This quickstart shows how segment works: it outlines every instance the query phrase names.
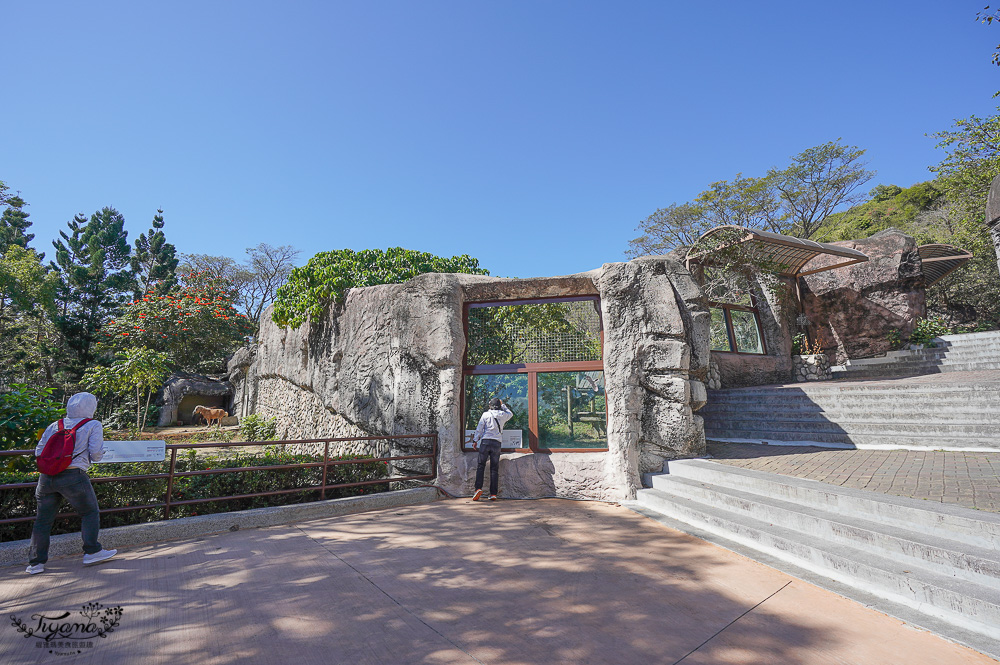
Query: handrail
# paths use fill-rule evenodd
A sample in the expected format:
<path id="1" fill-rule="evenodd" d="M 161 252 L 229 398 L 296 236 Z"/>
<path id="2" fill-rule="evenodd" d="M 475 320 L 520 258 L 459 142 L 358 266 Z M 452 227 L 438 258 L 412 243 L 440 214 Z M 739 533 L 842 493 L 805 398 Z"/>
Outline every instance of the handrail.
<path id="1" fill-rule="evenodd" d="M 169 451 L 169 472 L 127 476 L 101 476 L 90 479 L 95 483 L 167 479 L 167 487 L 162 503 L 100 509 L 101 514 L 119 513 L 163 507 L 163 520 L 169 519 L 172 507 L 229 500 L 289 494 L 299 492 L 320 491 L 320 499 L 325 499 L 327 490 L 417 480 L 429 480 L 436 477 L 437 469 L 438 435 L 432 434 L 414 434 L 272 441 L 166 444 Z M 218 474 L 312 468 L 323 467 L 322 480 L 320 484 L 281 490 L 196 499 L 174 500 L 174 478 L 214 475 Z M 176 472 L 177 450 L 190 449 L 303 444 L 307 443 L 324 443 L 323 461 L 288 464 L 210 469 Z M 330 460 L 329 450 L 330 443 L 385 440 L 412 439 L 418 438 L 431 439 L 432 449 L 430 453 L 344 460 Z M 430 458 L 432 471 L 428 474 L 417 474 L 346 483 L 328 484 L 328 469 L 332 466 L 363 464 Z M 0 492 L 35 487 L 35 482 L 0 484 Z M 33 455 L 34 450 L 0 450 L 0 458 Z M 0 519 L 0 525 L 34 521 L 35 515 L 16 518 Z M 56 519 L 77 516 L 75 512 L 57 514 Z"/>

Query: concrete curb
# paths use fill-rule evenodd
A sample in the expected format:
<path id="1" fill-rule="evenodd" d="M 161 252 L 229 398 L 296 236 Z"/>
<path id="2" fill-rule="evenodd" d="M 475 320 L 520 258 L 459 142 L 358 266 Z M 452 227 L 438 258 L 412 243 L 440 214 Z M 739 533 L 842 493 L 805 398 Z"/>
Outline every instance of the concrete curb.
<path id="1" fill-rule="evenodd" d="M 440 498 L 438 490 L 432 487 L 425 487 L 378 493 L 365 496 L 350 497 L 292 505 L 271 507 L 182 518 L 104 529 L 99 533 L 102 546 L 109 549 L 126 548 L 146 543 L 193 537 L 228 531 L 277 525 L 351 514 L 381 509 L 430 503 Z M 80 533 L 70 533 L 52 536 L 49 553 L 50 558 L 65 556 L 82 556 Z M 26 565 L 30 540 L 0 543 L 0 566 Z"/>

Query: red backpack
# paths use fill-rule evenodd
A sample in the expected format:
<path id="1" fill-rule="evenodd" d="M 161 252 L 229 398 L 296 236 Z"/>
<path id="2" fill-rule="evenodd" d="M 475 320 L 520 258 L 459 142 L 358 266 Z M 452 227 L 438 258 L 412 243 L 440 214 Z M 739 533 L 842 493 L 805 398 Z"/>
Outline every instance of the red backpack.
<path id="1" fill-rule="evenodd" d="M 62 418 L 58 422 L 58 429 L 47 441 L 40 455 L 36 456 L 36 464 L 40 472 L 47 475 L 55 475 L 65 470 L 70 464 L 73 458 L 76 431 L 83 425 L 93 420 L 89 418 L 84 418 L 71 429 L 66 431 Z"/>

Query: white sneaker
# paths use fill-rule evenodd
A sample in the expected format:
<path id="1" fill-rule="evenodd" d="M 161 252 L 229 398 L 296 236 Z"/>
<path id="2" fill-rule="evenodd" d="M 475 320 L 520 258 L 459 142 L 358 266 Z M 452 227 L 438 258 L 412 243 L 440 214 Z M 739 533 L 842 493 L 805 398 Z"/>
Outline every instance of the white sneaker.
<path id="1" fill-rule="evenodd" d="M 101 551 L 91 554 L 85 554 L 83 558 L 83 565 L 91 565 L 99 563 L 109 559 L 116 555 L 117 551 L 116 549 L 110 550 L 102 549 Z"/>
<path id="2" fill-rule="evenodd" d="M 28 565 L 26 569 L 26 573 L 30 575 L 35 575 L 44 572 L 44 564 L 37 564 L 33 565 Z"/>

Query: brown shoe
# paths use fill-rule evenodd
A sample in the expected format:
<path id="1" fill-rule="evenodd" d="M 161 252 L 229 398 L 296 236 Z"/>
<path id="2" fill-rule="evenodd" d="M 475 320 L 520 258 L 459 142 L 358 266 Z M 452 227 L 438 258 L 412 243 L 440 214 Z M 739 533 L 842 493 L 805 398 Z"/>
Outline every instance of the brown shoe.
<path id="1" fill-rule="evenodd" d="M 483 493 L 481 489 L 477 489 L 472 497 L 472 501 L 479 501 L 481 498 Z"/>

